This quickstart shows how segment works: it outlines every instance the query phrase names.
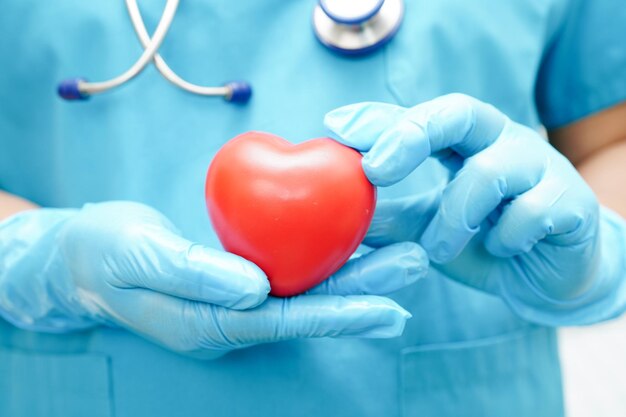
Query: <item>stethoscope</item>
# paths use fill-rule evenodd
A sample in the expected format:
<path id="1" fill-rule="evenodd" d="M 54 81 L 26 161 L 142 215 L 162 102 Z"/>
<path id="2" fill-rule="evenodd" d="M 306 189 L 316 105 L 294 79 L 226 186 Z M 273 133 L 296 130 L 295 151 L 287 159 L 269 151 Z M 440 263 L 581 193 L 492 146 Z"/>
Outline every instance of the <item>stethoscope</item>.
<path id="1" fill-rule="evenodd" d="M 313 29 L 318 40 L 329 49 L 346 55 L 360 55 L 370 53 L 388 42 L 396 33 L 402 21 L 404 13 L 403 0 L 319 0 L 313 12 Z M 167 0 L 162 16 L 152 37 L 148 33 L 139 10 L 136 0 L 126 0 L 126 6 L 134 29 L 144 49 L 142 55 L 126 72 L 110 80 L 99 82 L 89 82 L 83 78 L 64 79 L 58 86 L 58 95 L 67 100 L 84 100 L 93 95 L 101 93 L 123 85 L 135 77 L 152 61 L 164 78 L 181 89 L 199 95 L 211 97 L 223 97 L 226 101 L 234 103 L 245 103 L 250 99 L 252 92 L 251 85 L 244 81 L 233 81 L 217 87 L 200 86 L 186 81 L 177 75 L 157 52 L 164 39 L 176 13 L 179 0 Z"/>

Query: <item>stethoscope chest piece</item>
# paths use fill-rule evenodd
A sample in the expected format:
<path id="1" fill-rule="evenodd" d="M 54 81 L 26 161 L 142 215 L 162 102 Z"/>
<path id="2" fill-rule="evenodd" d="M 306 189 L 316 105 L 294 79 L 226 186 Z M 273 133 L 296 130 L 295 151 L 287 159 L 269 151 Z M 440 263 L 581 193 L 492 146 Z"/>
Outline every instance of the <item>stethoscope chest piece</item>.
<path id="1" fill-rule="evenodd" d="M 320 42 L 330 49 L 344 54 L 355 55 L 366 54 L 378 48 L 388 42 L 395 35 L 401 24 L 404 14 L 403 0 L 320 0 L 313 12 L 313 25 L 315 33 Z"/>

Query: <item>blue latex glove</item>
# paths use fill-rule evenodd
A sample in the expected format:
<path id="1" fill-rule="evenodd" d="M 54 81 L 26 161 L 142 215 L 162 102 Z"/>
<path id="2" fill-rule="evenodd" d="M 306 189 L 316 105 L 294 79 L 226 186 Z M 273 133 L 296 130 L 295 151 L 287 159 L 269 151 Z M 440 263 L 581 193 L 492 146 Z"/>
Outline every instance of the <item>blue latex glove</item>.
<path id="1" fill-rule="evenodd" d="M 493 107 L 467 96 L 453 93 L 408 109 L 393 105 L 378 103 L 362 103 L 339 108 L 326 115 L 325 123 L 340 142 L 364 152 L 363 167 L 370 181 L 379 186 L 390 186 L 405 178 L 427 158 L 435 153 L 449 169 L 430 192 L 414 195 L 407 189 L 404 198 L 379 201 L 366 243 L 375 246 L 408 240 L 419 240 L 438 269 L 453 279 L 500 296 L 523 318 L 540 323 L 556 325 L 587 323 L 611 317 L 623 311 L 626 300 L 626 234 L 624 222 L 620 217 L 599 206 L 593 193 L 570 163 L 535 131 L 513 122 Z"/>
<path id="2" fill-rule="evenodd" d="M 124 202 L 87 205 L 81 210 L 39 209 L 18 214 L 0 224 L 0 314 L 17 326 L 37 331 L 62 332 L 103 324 L 120 326 L 172 349 L 202 357 L 214 357 L 230 350 L 260 343 L 311 337 L 349 337 L 386 338 L 400 335 L 410 314 L 389 299 L 379 296 L 354 294 L 380 294 L 394 291 L 417 280 L 427 272 L 428 257 L 416 243 L 403 243 L 389 246 L 350 261 L 335 275 L 307 295 L 286 299 L 267 297 L 270 288 L 264 273 L 255 265 L 237 256 L 185 240 L 162 214 L 144 205 Z"/>

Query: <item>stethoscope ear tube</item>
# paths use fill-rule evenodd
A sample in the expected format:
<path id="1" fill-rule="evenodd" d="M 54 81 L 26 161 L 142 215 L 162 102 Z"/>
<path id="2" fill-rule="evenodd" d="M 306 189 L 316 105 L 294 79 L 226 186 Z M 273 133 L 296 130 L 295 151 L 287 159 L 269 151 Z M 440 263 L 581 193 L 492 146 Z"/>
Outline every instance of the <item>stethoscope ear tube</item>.
<path id="1" fill-rule="evenodd" d="M 156 53 L 153 58 L 156 67 L 164 78 L 176 86 L 191 93 L 206 96 L 213 96 L 222 97 L 227 101 L 238 103 L 244 103 L 248 101 L 251 96 L 252 92 L 251 86 L 245 81 L 233 81 L 219 87 L 209 87 L 193 84 L 179 77 L 167 64 L 160 54 Z M 143 47 L 146 48 L 151 41 L 137 5 L 136 0 L 126 0 L 126 4 L 133 27 Z"/>
<path id="2" fill-rule="evenodd" d="M 104 82 L 92 83 L 88 82 L 83 78 L 75 78 L 64 80 L 58 85 L 58 95 L 67 100 L 85 100 L 91 95 L 103 92 L 122 85 L 138 75 L 148 64 L 152 60 L 163 77 L 178 87 L 182 89 L 198 95 L 223 97 L 226 101 L 243 104 L 250 100 L 252 92 L 251 85 L 244 81 L 234 81 L 218 87 L 206 87 L 193 84 L 179 77 L 167 64 L 157 51 L 164 39 L 176 13 L 179 0 L 168 0 L 164 9 L 163 13 L 153 37 L 149 36 L 137 5 L 136 0 L 126 0 L 127 9 L 136 33 L 144 49 L 142 55 L 132 67 L 120 76 Z"/>
<path id="3" fill-rule="evenodd" d="M 74 81 L 70 80 L 62 81 L 59 87 L 59 93 L 62 90 L 69 93 L 61 96 L 67 99 L 84 99 L 88 96 L 101 93 L 124 84 L 139 74 L 153 58 L 165 37 L 178 7 L 179 0 L 168 0 L 154 34 L 141 56 L 126 72 L 112 79 L 106 81 L 93 83 L 83 81 L 83 78 L 75 78 Z M 127 2 L 135 2 L 135 0 L 127 0 Z M 77 90 L 79 94 L 74 94 L 74 90 Z"/>

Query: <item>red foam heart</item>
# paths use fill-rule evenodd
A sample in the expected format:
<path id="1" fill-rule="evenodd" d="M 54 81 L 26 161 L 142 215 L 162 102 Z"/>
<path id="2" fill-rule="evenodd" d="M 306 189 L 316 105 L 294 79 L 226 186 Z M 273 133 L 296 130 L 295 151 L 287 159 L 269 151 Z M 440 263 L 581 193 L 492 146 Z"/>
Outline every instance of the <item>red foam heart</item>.
<path id="1" fill-rule="evenodd" d="M 214 228 L 225 249 L 255 263 L 268 275 L 272 295 L 289 296 L 301 293 L 317 285 L 340 268 L 360 244 L 370 224 L 375 206 L 375 188 L 367 179 L 361 167 L 361 154 L 328 138 L 313 139 L 298 145 L 294 145 L 279 137 L 267 133 L 249 132 L 232 139 L 217 153 L 208 171 L 206 183 L 206 202 Z"/>

